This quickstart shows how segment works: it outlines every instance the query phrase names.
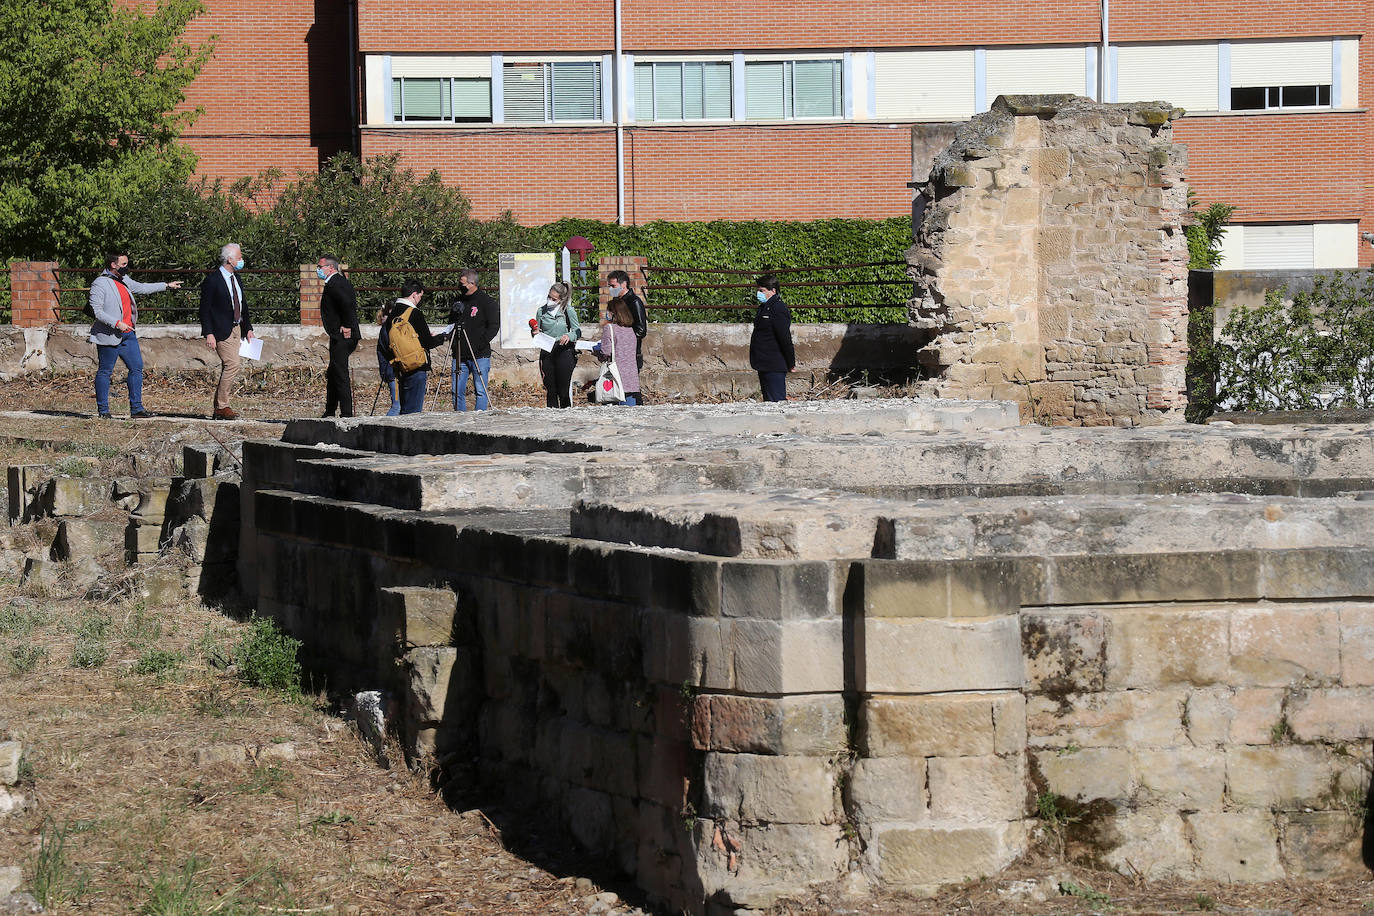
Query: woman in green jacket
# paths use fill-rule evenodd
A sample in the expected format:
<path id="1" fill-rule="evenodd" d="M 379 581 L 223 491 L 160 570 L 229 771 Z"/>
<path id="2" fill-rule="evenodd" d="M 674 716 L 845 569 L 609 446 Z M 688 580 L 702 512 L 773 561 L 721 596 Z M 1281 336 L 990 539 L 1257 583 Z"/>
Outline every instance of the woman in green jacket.
<path id="1" fill-rule="evenodd" d="M 570 386 L 576 359 L 575 342 L 580 338 L 580 328 L 576 312 L 570 301 L 570 287 L 562 282 L 551 285 L 546 301 L 537 312 L 537 330 L 555 339 L 553 350 L 540 352 L 540 369 L 546 391 L 546 406 L 566 408 L 571 406 Z"/>

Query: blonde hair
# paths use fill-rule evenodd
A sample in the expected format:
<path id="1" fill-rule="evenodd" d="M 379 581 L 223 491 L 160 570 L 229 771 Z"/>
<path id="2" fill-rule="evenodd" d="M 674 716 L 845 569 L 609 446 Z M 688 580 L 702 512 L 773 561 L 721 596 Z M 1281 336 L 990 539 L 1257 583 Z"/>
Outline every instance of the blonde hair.
<path id="1" fill-rule="evenodd" d="M 562 305 L 566 306 L 569 302 L 571 289 L 569 285 L 562 282 L 556 282 L 550 288 L 550 292 L 556 295 Z"/>

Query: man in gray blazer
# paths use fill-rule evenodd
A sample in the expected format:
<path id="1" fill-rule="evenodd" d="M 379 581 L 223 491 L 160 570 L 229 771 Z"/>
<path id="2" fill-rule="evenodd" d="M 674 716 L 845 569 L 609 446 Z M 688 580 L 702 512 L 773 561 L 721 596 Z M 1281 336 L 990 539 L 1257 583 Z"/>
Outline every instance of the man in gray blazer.
<path id="1" fill-rule="evenodd" d="M 128 255 L 122 252 L 112 252 L 107 256 L 105 269 L 91 284 L 89 301 L 94 320 L 88 340 L 97 345 L 98 364 L 95 379 L 95 391 L 99 419 L 110 419 L 109 394 L 111 378 L 116 361 L 123 360 L 128 374 L 127 384 L 131 419 L 145 419 L 151 416 L 144 408 L 142 402 L 142 385 L 143 363 L 135 329 L 138 315 L 134 294 L 148 294 L 182 287 L 180 282 L 143 284 L 128 277 Z"/>

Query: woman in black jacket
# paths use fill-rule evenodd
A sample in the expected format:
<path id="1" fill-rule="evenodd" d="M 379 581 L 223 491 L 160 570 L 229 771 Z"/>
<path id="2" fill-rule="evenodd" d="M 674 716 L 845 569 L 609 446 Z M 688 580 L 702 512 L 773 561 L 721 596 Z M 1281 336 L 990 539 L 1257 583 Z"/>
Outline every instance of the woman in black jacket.
<path id="1" fill-rule="evenodd" d="M 795 354 L 790 329 L 790 311 L 780 297 L 778 277 L 768 274 L 756 278 L 756 297 L 759 304 L 750 340 L 750 364 L 758 373 L 763 399 L 767 401 L 786 401 L 786 375 L 795 369 Z"/>

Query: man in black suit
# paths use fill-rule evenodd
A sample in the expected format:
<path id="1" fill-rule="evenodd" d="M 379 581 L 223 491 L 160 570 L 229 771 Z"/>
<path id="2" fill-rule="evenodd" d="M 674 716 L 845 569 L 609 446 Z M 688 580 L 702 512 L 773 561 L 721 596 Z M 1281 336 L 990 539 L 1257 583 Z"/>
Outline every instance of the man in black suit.
<path id="1" fill-rule="evenodd" d="M 321 321 L 329 339 L 329 358 L 326 376 L 326 402 L 323 417 L 332 417 L 337 409 L 341 417 L 353 417 L 354 413 L 349 366 L 349 358 L 357 346 L 361 336 L 357 316 L 355 291 L 350 281 L 341 273 L 339 260 L 331 255 L 324 255 L 317 260 L 317 275 L 325 283 L 320 302 Z"/>
<path id="2" fill-rule="evenodd" d="M 238 276 L 245 264 L 240 245 L 231 242 L 221 247 L 219 268 L 211 271 L 202 283 L 199 313 L 202 333 L 208 348 L 217 353 L 221 363 L 221 372 L 214 399 L 212 418 L 232 420 L 240 416 L 229 403 L 240 368 L 239 348 L 242 340 L 254 340 L 246 301 Z"/>

